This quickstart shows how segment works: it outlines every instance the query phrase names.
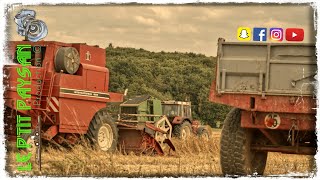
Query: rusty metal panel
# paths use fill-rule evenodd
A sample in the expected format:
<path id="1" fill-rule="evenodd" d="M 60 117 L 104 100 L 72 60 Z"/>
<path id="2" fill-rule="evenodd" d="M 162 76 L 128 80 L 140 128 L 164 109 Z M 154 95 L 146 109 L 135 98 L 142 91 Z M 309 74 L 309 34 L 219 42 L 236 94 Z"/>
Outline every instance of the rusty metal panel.
<path id="1" fill-rule="evenodd" d="M 122 152 L 126 152 L 128 153 L 131 151 L 136 152 L 140 152 L 144 149 L 141 146 L 143 142 L 143 139 L 142 132 L 134 129 L 130 129 L 126 128 L 124 129 L 120 128 L 119 131 L 119 135 L 118 144 L 119 148 Z"/>
<path id="2" fill-rule="evenodd" d="M 316 61 L 315 48 L 315 44 L 295 43 L 268 43 L 236 43 L 226 42 L 220 39 L 218 47 L 218 54 L 216 88 L 219 94 L 224 93 L 258 94 L 273 95 L 312 95 L 314 88 L 314 77 L 317 70 Z"/>
<path id="3" fill-rule="evenodd" d="M 297 45 L 286 45 L 282 46 L 278 45 L 274 45 L 270 47 L 270 62 L 269 87 L 266 91 L 273 92 L 278 92 L 298 94 L 312 94 L 314 90 L 315 75 L 317 70 L 315 50 L 315 46 Z"/>
<path id="4" fill-rule="evenodd" d="M 217 94 L 217 91 L 214 90 L 215 84 L 213 81 L 211 88 L 209 99 L 212 102 L 223 104 L 226 104 L 230 106 L 237 107 L 244 110 L 251 111 L 273 112 L 294 113 L 299 113 L 316 114 L 316 101 L 315 97 L 307 96 L 291 96 L 275 95 L 263 97 L 261 95 L 241 94 L 232 93 L 222 94 Z M 251 107 L 251 102 L 254 98 L 254 107 Z"/>
<path id="5" fill-rule="evenodd" d="M 249 44 L 251 43 L 243 44 L 230 43 L 228 44 L 224 43 L 219 46 L 221 52 L 218 58 L 218 70 L 217 81 L 219 86 L 218 90 L 223 93 L 224 92 L 257 92 L 261 91 L 259 81 L 259 77 L 260 73 L 264 74 L 266 73 L 266 69 L 267 45 L 265 44 Z"/>
<path id="6" fill-rule="evenodd" d="M 241 127 L 247 128 L 251 128 L 279 130 L 289 130 L 293 128 L 300 131 L 314 131 L 316 126 L 316 120 L 315 116 L 308 114 L 286 113 L 279 113 L 279 121 L 276 127 L 272 128 L 268 127 L 266 124 L 266 116 L 273 113 L 254 112 L 246 111 L 242 111 L 241 114 Z"/>

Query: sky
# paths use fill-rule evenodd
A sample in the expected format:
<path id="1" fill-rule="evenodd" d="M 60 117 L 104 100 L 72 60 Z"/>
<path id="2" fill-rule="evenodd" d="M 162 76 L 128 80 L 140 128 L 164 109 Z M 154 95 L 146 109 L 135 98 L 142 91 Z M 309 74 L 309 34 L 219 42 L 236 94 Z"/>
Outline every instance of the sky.
<path id="1" fill-rule="evenodd" d="M 251 28 L 258 27 L 262 27 L 271 28 L 275 27 L 286 28 L 303 28 L 305 32 L 305 43 L 315 42 L 314 9 L 309 5 L 264 4 L 212 4 L 210 5 L 107 5 L 91 6 L 87 5 L 77 6 L 58 6 L 21 6 L 11 9 L 8 13 L 7 35 L 9 40 L 21 40 L 24 38 L 16 34 L 16 26 L 13 20 L 14 15 L 22 8 L 35 10 L 37 14 L 36 18 L 42 20 L 47 24 L 49 32 L 47 36 L 44 40 L 50 40 L 66 42 L 84 42 L 90 45 L 98 45 L 101 47 L 106 47 L 111 43 L 115 46 L 125 47 L 142 48 L 150 51 L 189 52 L 200 53 L 209 56 L 216 56 L 217 48 L 217 41 L 219 37 L 223 37 L 228 41 L 237 42 L 237 29 L 242 26 Z"/>

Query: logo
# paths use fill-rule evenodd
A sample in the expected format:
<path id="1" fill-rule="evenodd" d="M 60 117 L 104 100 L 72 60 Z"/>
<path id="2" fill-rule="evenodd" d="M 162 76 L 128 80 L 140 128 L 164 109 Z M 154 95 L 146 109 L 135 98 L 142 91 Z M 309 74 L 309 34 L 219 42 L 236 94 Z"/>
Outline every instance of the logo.
<path id="1" fill-rule="evenodd" d="M 250 41 L 251 39 L 251 29 L 247 27 L 239 27 L 237 33 L 237 39 L 240 41 Z"/>
<path id="2" fill-rule="evenodd" d="M 24 36 L 27 40 L 34 42 L 36 42 L 46 37 L 48 33 L 48 30 L 46 24 L 42 21 L 35 18 L 36 14 L 37 13 L 33 10 L 23 9 L 14 17 L 14 20 L 17 25 L 17 32 L 20 36 Z"/>
<path id="3" fill-rule="evenodd" d="M 300 28 L 287 28 L 286 31 L 286 40 L 289 41 L 303 41 L 304 39 L 304 30 Z"/>
<path id="4" fill-rule="evenodd" d="M 87 51 L 85 55 L 86 55 L 86 60 L 90 61 L 91 59 L 91 55 L 89 51 Z"/>
<path id="5" fill-rule="evenodd" d="M 270 39 L 273 41 L 282 41 L 283 39 L 283 29 L 281 28 L 270 28 Z"/>
<path id="6" fill-rule="evenodd" d="M 266 41 L 267 37 L 267 28 L 254 28 L 253 31 L 253 41 Z"/>

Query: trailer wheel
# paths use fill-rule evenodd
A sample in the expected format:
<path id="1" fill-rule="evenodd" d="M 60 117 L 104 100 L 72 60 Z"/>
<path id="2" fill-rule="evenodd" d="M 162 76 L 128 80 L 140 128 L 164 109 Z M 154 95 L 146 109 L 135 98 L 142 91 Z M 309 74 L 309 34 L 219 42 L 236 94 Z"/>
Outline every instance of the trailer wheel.
<path id="1" fill-rule="evenodd" d="M 184 122 L 178 125 L 174 126 L 174 132 L 175 136 L 179 137 L 180 139 L 185 140 L 191 136 L 191 131 L 192 131 L 190 122 L 186 121 L 184 121 Z"/>
<path id="2" fill-rule="evenodd" d="M 87 135 L 89 139 L 93 143 L 100 149 L 103 151 L 112 152 L 116 150 L 118 139 L 118 130 L 114 120 L 113 120 L 111 116 L 104 111 L 99 111 L 94 117 L 91 122 L 88 129 Z"/>
<path id="3" fill-rule="evenodd" d="M 267 152 L 259 152 L 251 151 L 250 148 L 252 141 L 252 131 L 244 128 L 241 128 L 240 123 L 241 117 L 241 113 L 240 109 L 234 108 L 228 114 L 224 122 L 224 125 L 222 131 L 220 145 L 220 160 L 222 171 L 224 175 L 251 175 L 255 174 L 262 175 L 264 171 L 266 164 L 267 156 Z"/>

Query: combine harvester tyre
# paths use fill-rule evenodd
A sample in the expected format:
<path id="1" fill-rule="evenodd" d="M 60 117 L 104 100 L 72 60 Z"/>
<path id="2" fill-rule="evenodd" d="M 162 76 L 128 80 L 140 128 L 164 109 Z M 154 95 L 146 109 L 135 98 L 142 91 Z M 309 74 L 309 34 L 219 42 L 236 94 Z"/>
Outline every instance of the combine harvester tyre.
<path id="1" fill-rule="evenodd" d="M 109 114 L 104 111 L 106 110 L 104 110 L 97 112 L 97 113 L 92 120 L 89 126 L 88 130 L 87 135 L 90 141 L 96 145 L 100 150 L 108 152 L 113 152 L 116 150 L 118 141 L 118 129 L 115 122 Z"/>
<path id="2" fill-rule="evenodd" d="M 240 126 L 241 114 L 241 110 L 234 107 L 228 114 L 224 122 L 224 125 L 222 130 L 220 148 L 220 160 L 222 171 L 224 175 L 251 175 L 255 174 L 262 175 L 264 171 L 266 164 L 267 156 L 267 152 L 255 152 L 250 150 L 252 139 L 252 132 Z"/>

